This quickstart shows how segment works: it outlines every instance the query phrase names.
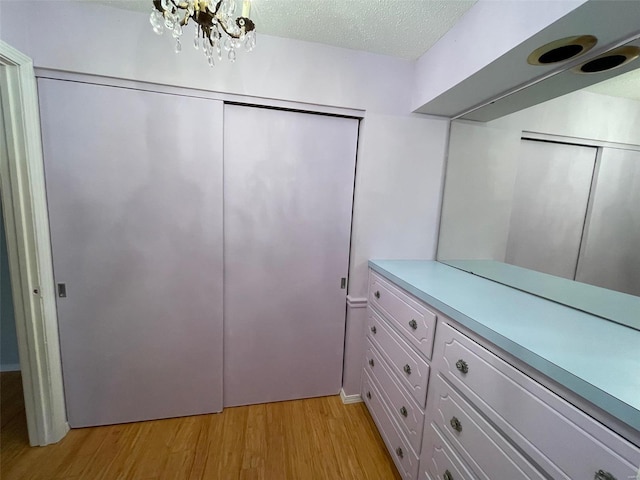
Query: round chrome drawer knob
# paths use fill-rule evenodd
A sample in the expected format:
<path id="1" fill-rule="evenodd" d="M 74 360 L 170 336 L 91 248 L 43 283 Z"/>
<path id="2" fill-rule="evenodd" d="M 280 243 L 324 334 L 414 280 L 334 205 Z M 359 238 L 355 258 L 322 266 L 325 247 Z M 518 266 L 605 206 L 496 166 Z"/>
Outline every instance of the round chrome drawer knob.
<path id="1" fill-rule="evenodd" d="M 403 458 L 404 454 L 402 448 L 398 447 L 396 450 L 396 455 L 397 453 L 398 457 Z"/>
<path id="2" fill-rule="evenodd" d="M 459 359 L 456 363 L 456 368 L 461 372 L 465 374 L 468 373 L 469 370 L 467 362 L 461 359 Z"/>
<path id="3" fill-rule="evenodd" d="M 453 480 L 453 477 L 449 470 L 445 470 L 444 474 L 443 475 L 443 480 Z"/>
<path id="4" fill-rule="evenodd" d="M 404 372 L 408 375 L 412 374 L 411 373 L 411 368 L 407 363 L 403 368 Z"/>
<path id="5" fill-rule="evenodd" d="M 381 294 L 379 293 L 381 292 L 377 291 L 374 294 L 374 295 L 376 299 L 380 299 Z"/>
<path id="6" fill-rule="evenodd" d="M 451 427 L 456 431 L 459 432 L 463 431 L 462 430 L 461 422 L 455 416 L 451 418 L 450 423 Z"/>
<path id="7" fill-rule="evenodd" d="M 371 326 L 370 329 L 370 331 L 374 334 L 378 333 L 377 332 L 377 330 L 375 326 Z"/>
<path id="8" fill-rule="evenodd" d="M 372 367 L 376 364 L 375 363 L 373 359 L 369 359 L 369 361 L 368 362 L 371 367 Z"/>
<path id="9" fill-rule="evenodd" d="M 417 322 L 413 319 L 409 322 L 409 326 L 414 330 L 416 330 L 418 326 Z"/>
<path id="10" fill-rule="evenodd" d="M 407 417 L 408 416 L 408 412 L 406 408 L 403 406 L 399 409 L 400 413 L 403 417 Z"/>
<path id="11" fill-rule="evenodd" d="M 370 399 L 372 398 L 371 392 L 369 390 L 366 394 L 367 398 Z"/>

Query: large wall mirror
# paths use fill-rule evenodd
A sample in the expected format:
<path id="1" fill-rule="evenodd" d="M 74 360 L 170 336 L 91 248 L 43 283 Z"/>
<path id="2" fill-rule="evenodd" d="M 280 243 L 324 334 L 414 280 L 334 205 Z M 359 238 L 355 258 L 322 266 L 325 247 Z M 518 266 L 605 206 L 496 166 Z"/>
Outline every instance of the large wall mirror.
<path id="1" fill-rule="evenodd" d="M 640 68 L 606 81 L 489 122 L 452 121 L 437 260 L 453 266 L 624 324 L 640 330 Z"/>

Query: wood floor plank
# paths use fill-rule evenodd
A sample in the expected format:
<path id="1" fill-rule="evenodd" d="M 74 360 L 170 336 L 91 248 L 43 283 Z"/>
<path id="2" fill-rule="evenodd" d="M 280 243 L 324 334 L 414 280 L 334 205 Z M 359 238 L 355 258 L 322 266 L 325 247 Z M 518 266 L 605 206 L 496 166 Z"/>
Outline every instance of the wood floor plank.
<path id="1" fill-rule="evenodd" d="M 133 478 L 148 479 L 156 479 L 160 477 L 166 465 L 171 447 L 171 443 L 174 439 L 178 430 L 179 423 L 185 419 L 180 418 L 178 419 L 154 420 L 146 423 L 147 431 L 140 436 L 146 441 L 137 443 L 132 452 L 137 456 L 137 461 L 135 462 L 130 474 Z"/>
<path id="2" fill-rule="evenodd" d="M 85 472 L 94 461 L 99 450 L 105 441 L 105 437 L 102 433 L 102 429 L 82 429 L 77 436 L 75 431 L 74 436 L 78 437 L 76 440 L 79 446 L 77 452 L 69 451 L 70 457 L 61 460 L 56 472 L 52 472 L 51 478 L 56 479 L 71 479 L 79 477 Z"/>
<path id="3" fill-rule="evenodd" d="M 113 480 L 117 479 L 208 480 L 212 479 L 235 480 L 400 480 L 399 475 L 363 403 L 344 405 L 338 396 L 229 408 L 218 414 L 197 416 L 73 430 L 59 443 L 45 447 L 29 447 L 19 374 L 6 377 L 4 373 L 0 375 L 2 417 L 0 436 L 0 479 L 5 480 Z"/>
<path id="4" fill-rule="evenodd" d="M 206 467 L 208 456 L 207 454 L 212 445 L 212 441 L 215 436 L 211 434 L 211 426 L 214 415 L 207 415 L 200 418 L 199 427 L 200 425 L 199 432 L 195 441 L 195 450 L 193 462 L 187 478 L 190 480 L 195 480 L 203 478 Z"/>
<path id="5" fill-rule="evenodd" d="M 178 429 L 169 449 L 169 455 L 165 466 L 159 478 L 163 480 L 188 480 L 191 473 L 195 458 L 197 442 L 202 428 L 202 423 L 200 417 L 186 417 L 179 422 Z"/>

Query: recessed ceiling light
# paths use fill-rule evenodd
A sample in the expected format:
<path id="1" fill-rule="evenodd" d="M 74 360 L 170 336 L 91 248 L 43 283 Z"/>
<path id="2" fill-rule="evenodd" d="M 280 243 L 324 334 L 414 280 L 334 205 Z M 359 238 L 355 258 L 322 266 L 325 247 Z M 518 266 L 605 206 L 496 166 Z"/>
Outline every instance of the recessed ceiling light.
<path id="1" fill-rule="evenodd" d="M 571 70 L 575 73 L 584 74 L 593 74 L 608 71 L 622 66 L 636 59 L 640 56 L 640 47 L 634 46 L 624 46 L 609 51 L 582 64 Z"/>
<path id="2" fill-rule="evenodd" d="M 582 35 L 580 36 L 575 36 L 559 39 L 542 46 L 533 51 L 527 58 L 527 62 L 532 65 L 545 65 L 554 64 L 578 57 L 592 49 L 597 43 L 597 38 L 591 35 Z"/>

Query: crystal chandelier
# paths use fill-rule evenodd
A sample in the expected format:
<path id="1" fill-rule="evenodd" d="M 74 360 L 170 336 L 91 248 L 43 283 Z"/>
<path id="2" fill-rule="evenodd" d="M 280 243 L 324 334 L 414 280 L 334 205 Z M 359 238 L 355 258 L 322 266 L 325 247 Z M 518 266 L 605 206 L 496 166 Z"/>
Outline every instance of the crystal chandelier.
<path id="1" fill-rule="evenodd" d="M 236 0 L 153 0 L 153 10 L 150 17 L 150 22 L 156 34 L 162 35 L 165 29 L 170 30 L 176 41 L 175 52 L 179 53 L 182 49 L 181 38 L 184 28 L 192 19 L 195 25 L 195 35 L 193 43 L 196 50 L 202 48 L 210 66 L 214 67 L 214 54 L 221 61 L 223 49 L 227 52 L 228 59 L 233 63 L 236 59 L 236 49 L 244 47 L 246 51 L 251 51 L 256 46 L 255 23 L 249 18 L 251 5 L 250 0 L 243 0 L 242 15 L 234 19 L 233 17 L 236 11 Z"/>

